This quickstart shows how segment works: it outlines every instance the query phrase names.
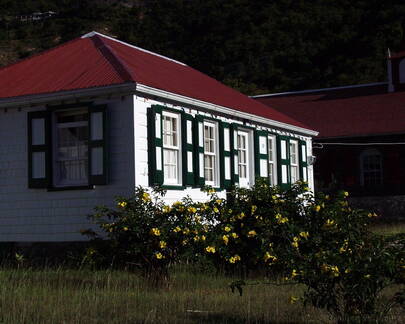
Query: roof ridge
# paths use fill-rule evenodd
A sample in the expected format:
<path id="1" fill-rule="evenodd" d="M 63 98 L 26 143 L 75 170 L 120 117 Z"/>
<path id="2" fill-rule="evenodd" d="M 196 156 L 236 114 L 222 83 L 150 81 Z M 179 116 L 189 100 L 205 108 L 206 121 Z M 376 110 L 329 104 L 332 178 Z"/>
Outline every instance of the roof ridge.
<path id="1" fill-rule="evenodd" d="M 136 79 L 132 72 L 114 51 L 111 47 L 106 44 L 99 35 L 95 35 L 90 38 L 97 50 L 99 50 L 103 56 L 110 64 L 113 68 L 118 74 L 124 82 L 136 82 Z"/>
<path id="2" fill-rule="evenodd" d="M 124 45 L 141 51 L 161 58 L 171 61 L 184 66 L 188 65 L 184 63 L 168 57 L 151 51 L 145 49 L 128 43 L 117 39 L 113 37 L 108 36 L 95 31 L 93 31 L 88 33 L 81 36 L 81 38 L 91 38 L 95 36 L 106 38 Z"/>
<path id="3" fill-rule="evenodd" d="M 276 93 L 272 93 L 259 95 L 249 96 L 251 98 L 257 98 L 268 97 L 279 96 L 297 94 L 311 93 L 318 92 L 324 92 L 338 90 L 343 89 L 356 88 L 374 86 L 387 84 L 387 82 L 373 82 L 375 83 L 370 83 L 354 85 L 344 86 L 326 88 L 314 89 L 291 91 Z"/>

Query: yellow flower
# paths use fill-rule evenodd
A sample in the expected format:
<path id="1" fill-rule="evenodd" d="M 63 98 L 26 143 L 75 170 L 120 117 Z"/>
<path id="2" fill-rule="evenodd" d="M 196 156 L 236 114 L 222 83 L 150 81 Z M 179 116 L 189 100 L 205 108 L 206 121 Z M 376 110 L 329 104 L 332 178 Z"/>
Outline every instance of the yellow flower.
<path id="1" fill-rule="evenodd" d="M 231 228 L 227 226 L 225 226 L 224 231 L 226 232 L 230 232 L 231 230 Z"/>
<path id="2" fill-rule="evenodd" d="M 187 211 L 188 209 L 188 212 L 192 213 L 196 213 L 197 211 L 198 210 L 194 207 L 188 207 Z"/>
<path id="3" fill-rule="evenodd" d="M 332 266 L 330 269 L 332 273 L 332 275 L 336 277 L 339 276 L 340 273 L 338 267 L 336 266 Z"/>
<path id="4" fill-rule="evenodd" d="M 277 257 L 272 255 L 268 252 L 266 252 L 263 258 L 264 258 L 265 263 L 266 262 L 270 260 L 271 262 L 275 262 L 277 259 Z"/>
<path id="5" fill-rule="evenodd" d="M 178 201 L 174 202 L 172 205 L 173 207 L 182 206 L 182 202 Z"/>
<path id="6" fill-rule="evenodd" d="M 254 230 L 252 230 L 248 232 L 248 237 L 252 237 L 256 236 L 256 231 Z"/>
<path id="7" fill-rule="evenodd" d="M 294 242 L 291 243 L 291 244 L 294 248 L 298 248 L 299 246 L 298 242 L 296 241 Z"/>
<path id="8" fill-rule="evenodd" d="M 128 231 L 128 227 L 124 226 L 126 227 L 123 227 L 124 232 L 125 231 Z"/>
<path id="9" fill-rule="evenodd" d="M 240 261 L 241 259 L 241 257 L 240 256 L 236 254 L 234 257 L 236 261 Z"/>
<path id="10" fill-rule="evenodd" d="M 309 191 L 309 188 L 308 187 L 304 187 L 303 190 L 303 191 L 307 192 L 305 191 Z"/>
<path id="11" fill-rule="evenodd" d="M 206 240 L 206 236 L 205 235 L 201 235 L 201 240 L 204 241 Z"/>
<path id="12" fill-rule="evenodd" d="M 298 274 L 296 270 L 297 269 L 293 269 L 291 274 L 291 278 L 293 278 L 297 276 L 298 276 Z"/>
<path id="13" fill-rule="evenodd" d="M 159 229 L 157 228 L 152 228 L 151 230 L 151 234 L 155 235 L 156 236 L 160 236 L 160 234 L 161 234 Z"/>
<path id="14" fill-rule="evenodd" d="M 234 257 L 230 257 L 228 260 L 230 264 L 231 262 L 233 265 L 236 261 Z"/>
<path id="15" fill-rule="evenodd" d="M 184 246 L 188 244 L 188 240 L 183 240 L 182 243 L 183 247 Z"/>
<path id="16" fill-rule="evenodd" d="M 237 233 L 234 232 L 230 235 L 235 239 L 237 239 L 239 237 Z"/>
<path id="17" fill-rule="evenodd" d="M 123 201 L 121 202 L 119 202 L 118 205 L 119 207 L 124 208 L 127 206 L 127 202 Z"/>
<path id="18" fill-rule="evenodd" d="M 292 296 L 290 296 L 289 301 L 290 305 L 291 304 L 297 303 L 295 302 L 298 301 L 298 297 Z"/>
<path id="19" fill-rule="evenodd" d="M 296 242 L 300 241 L 299 240 L 299 238 L 297 237 L 293 237 L 293 241 Z"/>
<path id="20" fill-rule="evenodd" d="M 238 219 L 242 220 L 245 216 L 244 212 L 241 212 L 238 216 L 237 215 Z"/>
<path id="21" fill-rule="evenodd" d="M 257 206 L 256 205 L 252 205 L 251 210 L 251 214 L 254 214 L 257 209 Z"/>
<path id="22" fill-rule="evenodd" d="M 219 211 L 217 207 L 214 207 L 213 210 L 215 213 L 218 213 Z"/>
<path id="23" fill-rule="evenodd" d="M 165 241 L 160 241 L 159 244 L 160 248 L 162 249 L 166 248 L 167 244 Z"/>
<path id="24" fill-rule="evenodd" d="M 377 214 L 375 213 L 368 213 L 368 215 L 366 215 L 370 218 L 375 217 L 377 217 Z"/>
<path id="25" fill-rule="evenodd" d="M 343 246 L 339 249 L 339 253 L 343 253 L 346 252 L 347 248 L 344 246 Z"/>
<path id="26" fill-rule="evenodd" d="M 316 205 L 314 208 L 315 211 L 318 212 L 320 211 L 321 207 L 322 206 Z"/>
<path id="27" fill-rule="evenodd" d="M 222 239 L 223 239 L 225 245 L 227 245 L 229 240 L 228 236 L 227 235 L 223 235 Z"/>
<path id="28" fill-rule="evenodd" d="M 161 254 L 163 253 L 157 252 L 155 254 L 156 259 L 161 259 L 165 257 Z"/>
<path id="29" fill-rule="evenodd" d="M 178 226 L 174 228 L 173 231 L 174 232 L 176 233 L 181 231 L 181 228 Z"/>
<path id="30" fill-rule="evenodd" d="M 208 246 L 205 248 L 206 252 L 211 253 L 215 253 L 216 251 L 214 246 Z"/>
<path id="31" fill-rule="evenodd" d="M 328 200 L 329 200 L 330 196 L 329 195 L 325 195 L 325 199 Z"/>
<path id="32" fill-rule="evenodd" d="M 192 239 L 196 242 L 200 240 L 200 237 L 199 236 L 196 236 Z"/>
<path id="33" fill-rule="evenodd" d="M 217 199 L 216 202 L 217 204 L 221 204 L 222 203 L 222 199 Z"/>
<path id="34" fill-rule="evenodd" d="M 171 210 L 170 206 L 165 205 L 164 207 L 163 205 L 163 212 L 166 213 L 170 212 L 170 208 Z"/>
<path id="35" fill-rule="evenodd" d="M 149 202 L 151 200 L 150 195 L 146 192 L 144 192 L 142 196 L 142 200 L 145 202 Z"/>
<path id="36" fill-rule="evenodd" d="M 343 195 L 346 197 L 350 196 L 348 195 L 350 194 L 346 191 L 344 191 Z"/>
<path id="37" fill-rule="evenodd" d="M 307 239 L 309 237 L 309 233 L 307 232 L 300 232 L 299 235 L 304 238 Z"/>
<path id="38" fill-rule="evenodd" d="M 327 219 L 326 223 L 325 224 L 326 227 L 330 227 L 334 225 L 335 224 L 334 220 Z"/>
<path id="39" fill-rule="evenodd" d="M 367 279 L 368 279 L 372 276 L 369 274 L 368 274 L 363 277 Z"/>
<path id="40" fill-rule="evenodd" d="M 348 267 L 344 272 L 347 274 L 351 272 L 351 271 Z"/>
<path id="41" fill-rule="evenodd" d="M 186 235 L 190 233 L 190 230 L 188 228 L 184 228 L 183 233 L 184 234 Z"/>

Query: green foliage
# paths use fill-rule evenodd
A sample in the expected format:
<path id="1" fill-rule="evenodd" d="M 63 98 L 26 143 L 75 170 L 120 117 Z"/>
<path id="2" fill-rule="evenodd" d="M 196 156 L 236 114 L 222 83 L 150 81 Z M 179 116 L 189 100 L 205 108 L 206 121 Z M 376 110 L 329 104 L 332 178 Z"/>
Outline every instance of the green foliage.
<path id="1" fill-rule="evenodd" d="M 235 189 L 228 193 L 227 199 L 219 198 L 214 189 L 205 188 L 210 198 L 205 202 L 196 203 L 187 198 L 170 206 L 163 203 L 162 196 L 165 192 L 155 190 L 151 195 L 139 186 L 131 198 L 118 197 L 116 208 L 98 207 L 92 218 L 104 232 L 104 236 L 91 233 L 99 241 L 108 242 L 110 253 L 118 264 L 138 264 L 143 270 L 145 275 L 157 282 L 167 277 L 169 265 L 186 258 L 209 259 L 219 268 L 229 273 L 240 275 L 242 279 L 231 284 L 232 291 L 237 290 L 241 295 L 249 271 L 264 268 L 273 285 L 303 284 L 308 288 L 302 297 L 303 302 L 328 311 L 340 321 L 352 321 L 360 318 L 377 319 L 384 318 L 393 307 L 404 306 L 404 291 L 399 289 L 396 294 L 382 301 L 381 297 L 384 289 L 392 285 L 399 287 L 405 284 L 405 234 L 386 237 L 370 233 L 367 226 L 376 215 L 365 211 L 351 208 L 348 201 L 348 192 L 339 192 L 332 196 L 320 193 L 315 197 L 309 190 L 306 183 L 298 182 L 286 191 L 270 186 L 266 182 L 258 180 L 252 189 Z M 90 249 L 89 256 L 103 255 L 103 250 Z M 292 295 L 291 303 L 299 299 Z"/>

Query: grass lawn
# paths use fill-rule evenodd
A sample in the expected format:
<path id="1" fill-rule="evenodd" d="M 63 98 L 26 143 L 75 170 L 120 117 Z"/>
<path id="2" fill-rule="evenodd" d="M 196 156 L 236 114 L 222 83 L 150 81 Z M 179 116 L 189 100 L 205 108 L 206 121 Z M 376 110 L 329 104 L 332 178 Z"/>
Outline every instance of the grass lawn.
<path id="1" fill-rule="evenodd" d="M 282 286 L 258 285 L 245 287 L 243 295 L 233 294 L 228 285 L 233 279 L 228 277 L 217 275 L 192 267 L 178 267 L 172 270 L 170 286 L 162 288 L 154 288 L 147 284 L 139 275 L 122 271 L 103 271 L 75 270 L 63 268 L 55 269 L 13 269 L 0 265 L 0 323 L 36 323 L 40 324 L 71 323 L 190 323 L 333 323 L 327 313 L 310 307 L 303 308 L 302 303 L 289 304 L 290 296 L 302 296 L 304 291 L 303 286 Z M 373 224 L 373 231 L 387 235 L 399 232 L 405 232 L 405 223 L 400 224 Z M 405 323 L 405 310 L 394 309 L 386 323 Z M 395 289 L 387 289 L 384 294 L 389 296 Z"/>
<path id="2" fill-rule="evenodd" d="M 60 269 L 50 270 L 15 269 L 11 270 L 3 269 L 0 273 L 0 323 L 145 323 L 332 323 L 327 314 L 311 307 L 303 308 L 300 303 L 290 304 L 289 297 L 302 295 L 304 287 L 294 286 L 277 287 L 258 285 L 245 288 L 243 296 L 232 294 L 228 286 L 230 278 L 201 273 L 201 271 L 177 270 L 172 274 L 172 284 L 168 287 L 156 289 L 149 286 L 137 275 L 121 271 L 97 271 Z M 405 314 L 396 313 L 389 319 L 390 323 L 405 323 Z"/>

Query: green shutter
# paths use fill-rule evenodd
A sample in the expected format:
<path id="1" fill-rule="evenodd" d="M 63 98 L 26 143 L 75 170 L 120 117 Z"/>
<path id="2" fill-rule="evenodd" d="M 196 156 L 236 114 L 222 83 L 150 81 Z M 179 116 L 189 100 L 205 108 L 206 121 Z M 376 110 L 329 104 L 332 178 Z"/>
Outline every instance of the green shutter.
<path id="1" fill-rule="evenodd" d="M 148 123 L 148 155 L 149 177 L 149 185 L 152 186 L 163 185 L 163 156 L 162 123 L 162 106 L 153 105 L 152 107 L 148 109 L 147 115 Z"/>
<path id="2" fill-rule="evenodd" d="M 183 112 L 181 115 L 182 121 L 181 119 L 182 131 L 182 160 L 183 182 L 183 186 L 193 186 L 195 182 L 195 177 L 194 170 L 195 172 L 194 153 L 194 143 L 193 128 L 194 119 L 191 115 Z"/>
<path id="3" fill-rule="evenodd" d="M 269 175 L 268 166 L 269 163 L 268 158 L 268 147 L 267 149 L 268 141 L 268 135 L 267 131 L 259 130 L 255 130 L 254 135 L 255 135 L 254 142 L 255 172 L 256 179 L 258 176 L 267 180 Z"/>
<path id="4" fill-rule="evenodd" d="M 290 156 L 289 137 L 285 136 L 277 135 L 277 158 L 278 184 L 281 188 L 286 189 L 290 188 L 291 181 L 290 178 Z"/>
<path id="5" fill-rule="evenodd" d="M 238 125 L 236 124 L 231 124 L 230 126 L 231 146 L 231 181 L 232 185 L 237 185 L 239 182 L 239 175 L 238 171 L 239 167 L 238 160 L 238 154 L 237 137 Z"/>
<path id="6" fill-rule="evenodd" d="M 52 186 L 51 174 L 52 160 L 51 153 L 52 155 L 51 144 L 51 116 L 49 111 L 39 111 L 37 112 L 29 112 L 27 116 L 28 128 L 28 187 L 31 188 L 46 188 Z"/>
<path id="7" fill-rule="evenodd" d="M 199 187 L 203 187 L 205 183 L 204 172 L 204 133 L 203 116 L 197 114 L 194 119 L 193 131 L 194 135 L 194 162 L 195 168 L 194 166 L 195 185 Z"/>
<path id="8" fill-rule="evenodd" d="M 230 124 L 223 122 L 219 122 L 219 134 L 220 140 L 219 144 L 220 154 L 220 184 L 221 188 L 226 189 L 230 188 L 232 184 L 232 167 L 231 144 L 231 133 Z"/>
<path id="9" fill-rule="evenodd" d="M 308 180 L 308 173 L 307 166 L 308 168 L 307 159 L 307 146 L 305 141 L 301 140 L 299 142 L 299 148 L 300 174 L 300 180 L 307 182 Z"/>
<path id="10" fill-rule="evenodd" d="M 107 129 L 107 105 L 89 106 L 89 126 L 88 128 L 89 132 L 88 139 L 89 137 L 88 159 L 89 181 L 89 185 L 103 185 L 107 184 L 108 166 L 108 155 L 107 140 L 108 136 Z"/>

